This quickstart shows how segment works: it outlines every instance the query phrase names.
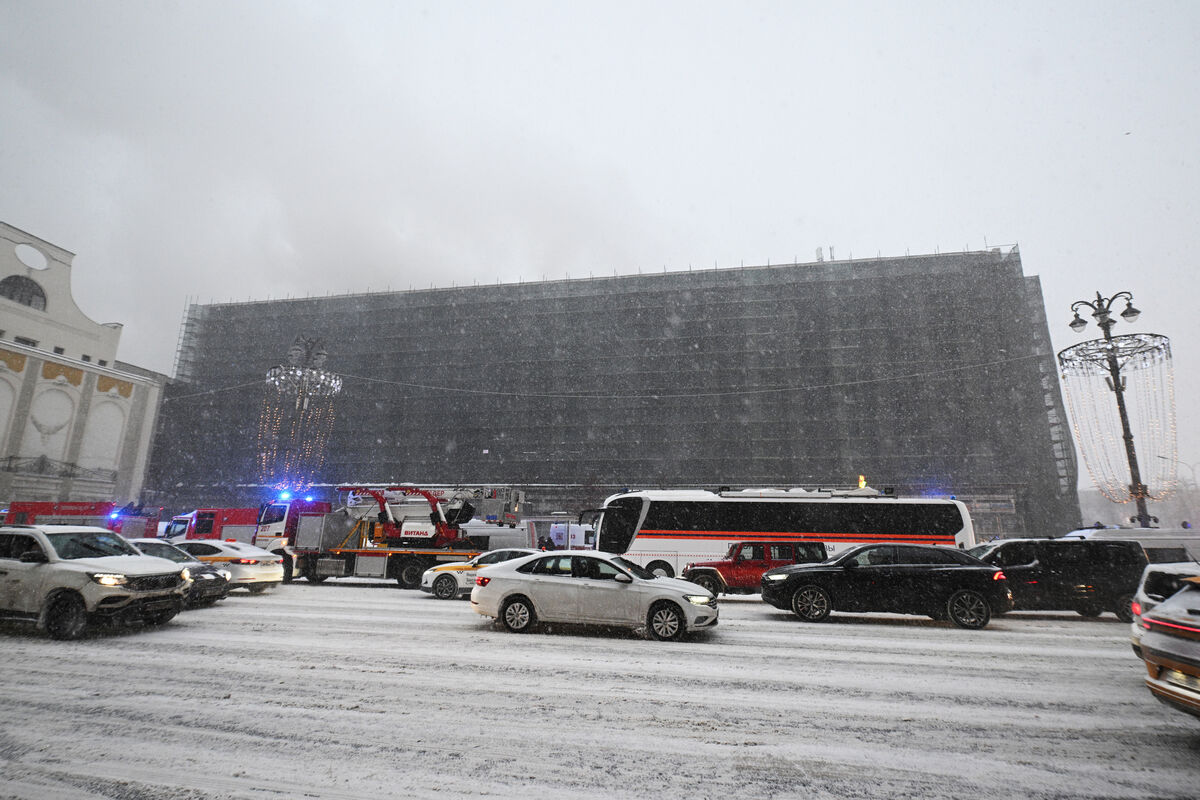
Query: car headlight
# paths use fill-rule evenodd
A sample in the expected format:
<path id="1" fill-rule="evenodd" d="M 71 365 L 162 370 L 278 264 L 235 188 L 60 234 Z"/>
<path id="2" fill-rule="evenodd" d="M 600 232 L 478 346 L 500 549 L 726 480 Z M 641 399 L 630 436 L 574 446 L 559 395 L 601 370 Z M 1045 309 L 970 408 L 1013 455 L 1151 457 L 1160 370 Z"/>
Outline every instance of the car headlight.
<path id="1" fill-rule="evenodd" d="M 117 573 L 89 573 L 89 577 L 94 581 L 105 586 L 116 586 L 125 584 L 129 581 L 125 575 Z"/>
<path id="2" fill-rule="evenodd" d="M 787 578 L 787 574 L 782 573 L 778 574 L 767 573 L 763 576 L 765 580 L 776 581 L 783 580 Z"/>
<path id="3" fill-rule="evenodd" d="M 186 582 L 191 580 L 191 574 L 189 568 L 183 568 L 180 573 L 180 579 Z"/>
<path id="4" fill-rule="evenodd" d="M 697 605 L 708 605 L 713 602 L 713 598 L 707 595 L 686 595 L 685 598 L 689 603 Z"/>
<path id="5" fill-rule="evenodd" d="M 230 581 L 232 578 L 232 574 L 229 570 L 223 569 L 218 569 L 217 571 L 226 581 Z"/>

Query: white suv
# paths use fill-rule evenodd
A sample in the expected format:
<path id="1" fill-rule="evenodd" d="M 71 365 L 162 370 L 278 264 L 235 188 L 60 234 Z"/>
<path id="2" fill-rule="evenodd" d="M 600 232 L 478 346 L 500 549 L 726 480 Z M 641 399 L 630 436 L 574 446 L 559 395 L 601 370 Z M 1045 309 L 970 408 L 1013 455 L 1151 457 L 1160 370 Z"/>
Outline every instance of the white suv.
<path id="1" fill-rule="evenodd" d="M 120 622 L 139 621 L 154 625 L 165 623 L 179 612 L 190 577 L 187 569 L 164 559 L 144 555 L 116 533 L 97 527 L 58 525 L 0 526 L 0 617 L 31 621 L 56 639 L 75 639 L 83 634 L 90 620 Z"/>

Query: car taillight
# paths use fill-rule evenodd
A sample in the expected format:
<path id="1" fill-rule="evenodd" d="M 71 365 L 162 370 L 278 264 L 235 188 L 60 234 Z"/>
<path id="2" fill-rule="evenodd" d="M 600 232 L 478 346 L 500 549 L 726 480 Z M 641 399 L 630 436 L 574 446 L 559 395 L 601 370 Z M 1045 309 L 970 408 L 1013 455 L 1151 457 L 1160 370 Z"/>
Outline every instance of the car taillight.
<path id="1" fill-rule="evenodd" d="M 1140 603 L 1136 601 L 1131 603 L 1131 610 L 1134 615 L 1140 616 L 1142 613 L 1142 608 Z"/>
<path id="2" fill-rule="evenodd" d="M 482 587 L 487 586 L 491 579 L 488 577 L 478 576 L 475 580 L 475 584 Z"/>
<path id="3" fill-rule="evenodd" d="M 234 563 L 246 565 L 252 565 L 260 563 L 257 559 L 251 559 L 243 558 L 241 559 L 237 559 Z"/>
<path id="4" fill-rule="evenodd" d="M 999 581 L 1000 580 L 1006 580 L 1006 576 L 1004 574 L 1002 570 L 998 570 L 993 576 L 993 580 Z"/>

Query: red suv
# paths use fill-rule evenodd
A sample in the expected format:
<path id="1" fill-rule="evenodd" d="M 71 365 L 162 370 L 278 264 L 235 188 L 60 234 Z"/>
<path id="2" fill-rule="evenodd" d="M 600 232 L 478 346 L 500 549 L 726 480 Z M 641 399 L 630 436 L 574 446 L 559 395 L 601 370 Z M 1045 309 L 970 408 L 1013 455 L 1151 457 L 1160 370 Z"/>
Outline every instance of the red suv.
<path id="1" fill-rule="evenodd" d="M 716 596 L 722 593 L 735 594 L 751 594 L 760 592 L 762 576 L 768 570 L 797 563 L 814 563 L 826 560 L 827 555 L 824 543 L 809 541 L 744 541 L 731 544 L 725 558 L 717 561 L 687 563 L 680 577 L 706 589 Z"/>

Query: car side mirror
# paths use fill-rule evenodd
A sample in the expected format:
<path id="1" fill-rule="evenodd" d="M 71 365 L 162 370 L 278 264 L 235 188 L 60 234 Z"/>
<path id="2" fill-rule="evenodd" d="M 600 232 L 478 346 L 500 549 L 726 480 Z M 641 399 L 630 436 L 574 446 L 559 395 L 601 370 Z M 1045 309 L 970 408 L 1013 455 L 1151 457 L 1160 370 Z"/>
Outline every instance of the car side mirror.
<path id="1" fill-rule="evenodd" d="M 48 559 L 44 552 L 39 549 L 32 550 L 29 550 L 21 554 L 18 559 L 20 563 L 44 563 L 48 561 Z"/>
<path id="2" fill-rule="evenodd" d="M 844 569 L 855 569 L 859 566 L 857 562 L 853 560 L 849 560 L 842 565 Z"/>
<path id="3" fill-rule="evenodd" d="M 619 583 L 632 583 L 633 579 L 629 575 L 622 573 L 618 573 L 614 576 L 614 580 Z"/>

